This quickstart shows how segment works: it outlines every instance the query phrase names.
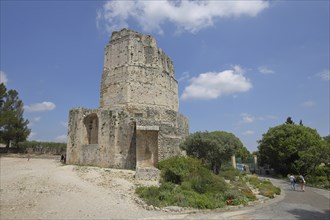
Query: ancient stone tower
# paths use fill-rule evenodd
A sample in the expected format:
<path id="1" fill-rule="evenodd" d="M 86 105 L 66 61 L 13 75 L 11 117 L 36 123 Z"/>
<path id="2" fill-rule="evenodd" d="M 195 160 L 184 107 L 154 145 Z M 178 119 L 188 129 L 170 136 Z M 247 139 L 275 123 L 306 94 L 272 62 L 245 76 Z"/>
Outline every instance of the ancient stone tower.
<path id="1" fill-rule="evenodd" d="M 178 84 L 175 78 L 173 64 L 169 57 L 157 46 L 155 38 L 148 35 L 144 35 L 128 29 L 124 29 L 118 32 L 113 32 L 110 42 L 106 45 L 104 53 L 104 67 L 102 75 L 100 97 L 100 109 L 93 109 L 75 108 L 70 111 L 67 150 L 67 160 L 70 164 L 93 165 L 104 167 L 131 169 L 149 167 L 154 167 L 158 161 L 181 153 L 179 146 L 180 142 L 189 134 L 188 119 L 178 112 Z"/>

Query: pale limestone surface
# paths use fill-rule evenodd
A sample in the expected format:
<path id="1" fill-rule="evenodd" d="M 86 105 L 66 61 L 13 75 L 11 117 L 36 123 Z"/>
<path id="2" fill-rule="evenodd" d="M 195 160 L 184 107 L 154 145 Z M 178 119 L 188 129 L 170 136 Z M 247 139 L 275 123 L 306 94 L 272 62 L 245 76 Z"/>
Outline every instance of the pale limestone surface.
<path id="1" fill-rule="evenodd" d="M 177 155 L 182 154 L 179 145 L 189 133 L 188 119 L 179 113 L 178 84 L 175 78 L 173 62 L 158 46 L 154 37 L 123 28 L 120 32 L 113 32 L 110 42 L 106 45 L 104 53 L 104 67 L 102 75 L 100 94 L 100 107 L 96 109 L 75 108 L 70 111 L 67 150 L 67 162 L 71 164 L 92 165 L 103 167 L 122 168 L 126 169 L 147 168 L 152 168 L 161 160 Z"/>

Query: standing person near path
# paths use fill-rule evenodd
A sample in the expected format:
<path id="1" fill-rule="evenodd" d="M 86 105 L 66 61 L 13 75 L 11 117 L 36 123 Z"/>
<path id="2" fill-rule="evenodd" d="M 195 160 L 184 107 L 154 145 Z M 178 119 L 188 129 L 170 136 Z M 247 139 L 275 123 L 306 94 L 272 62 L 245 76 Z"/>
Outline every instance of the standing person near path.
<path id="1" fill-rule="evenodd" d="M 305 191 L 305 184 L 306 182 L 303 176 L 301 174 L 299 177 L 301 185 L 301 190 L 304 191 Z"/>
<path id="2" fill-rule="evenodd" d="M 293 189 L 294 192 L 295 190 L 295 177 L 292 175 L 289 176 L 289 177 L 292 189 Z"/>

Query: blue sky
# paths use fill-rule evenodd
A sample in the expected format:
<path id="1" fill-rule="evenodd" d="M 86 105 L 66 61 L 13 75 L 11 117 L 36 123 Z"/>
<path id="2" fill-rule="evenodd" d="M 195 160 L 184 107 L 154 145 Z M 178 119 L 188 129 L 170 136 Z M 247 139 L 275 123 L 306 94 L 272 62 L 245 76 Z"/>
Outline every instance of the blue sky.
<path id="1" fill-rule="evenodd" d="M 329 1 L 171 1 L 9 1 L 1 1 L 0 81 L 5 83 L 8 89 L 16 89 L 25 105 L 25 117 L 29 119 L 32 132 L 29 139 L 43 141 L 66 141 L 68 114 L 71 108 L 78 107 L 95 108 L 99 107 L 100 83 L 103 66 L 103 50 L 110 38 L 112 31 L 127 27 L 137 31 L 155 36 L 158 44 L 174 62 L 176 78 L 179 84 L 180 112 L 190 119 L 190 132 L 221 130 L 231 132 L 241 139 L 245 147 L 252 151 L 257 149 L 257 142 L 269 128 L 284 123 L 289 115 L 297 124 L 301 119 L 305 125 L 317 130 L 321 136 L 329 135 Z"/>

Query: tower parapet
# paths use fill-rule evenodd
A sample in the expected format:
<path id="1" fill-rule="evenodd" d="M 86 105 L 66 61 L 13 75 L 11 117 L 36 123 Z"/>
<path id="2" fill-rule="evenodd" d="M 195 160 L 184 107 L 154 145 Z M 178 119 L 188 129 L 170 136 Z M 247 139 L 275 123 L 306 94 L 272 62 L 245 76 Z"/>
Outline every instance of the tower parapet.
<path id="1" fill-rule="evenodd" d="M 104 67 L 101 84 L 101 89 L 100 108 L 125 108 L 130 111 L 135 112 L 139 112 L 144 110 L 146 106 L 171 110 L 178 111 L 178 83 L 174 76 L 174 68 L 173 63 L 169 57 L 164 53 L 162 49 L 158 48 L 155 38 L 149 35 L 144 35 L 131 30 L 124 29 L 118 32 L 113 32 L 111 39 L 104 51 Z"/>

